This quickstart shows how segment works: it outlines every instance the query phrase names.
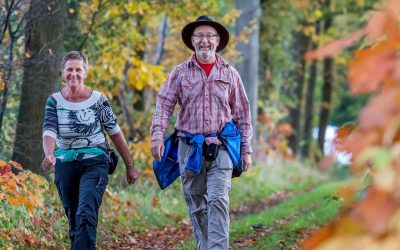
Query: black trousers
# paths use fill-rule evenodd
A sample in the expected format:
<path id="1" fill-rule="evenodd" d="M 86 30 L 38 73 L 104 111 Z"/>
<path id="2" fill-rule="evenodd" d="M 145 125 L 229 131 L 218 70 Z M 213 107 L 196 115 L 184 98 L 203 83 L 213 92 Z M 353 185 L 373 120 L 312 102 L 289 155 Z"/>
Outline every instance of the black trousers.
<path id="1" fill-rule="evenodd" d="M 96 233 L 98 218 L 98 211 L 102 201 L 102 197 L 108 183 L 108 158 L 104 155 L 100 155 L 89 159 L 77 160 L 70 162 L 63 162 L 57 159 L 55 169 L 55 183 L 64 208 L 69 221 L 69 236 L 71 243 L 70 249 L 76 250 L 85 249 L 96 249 Z"/>

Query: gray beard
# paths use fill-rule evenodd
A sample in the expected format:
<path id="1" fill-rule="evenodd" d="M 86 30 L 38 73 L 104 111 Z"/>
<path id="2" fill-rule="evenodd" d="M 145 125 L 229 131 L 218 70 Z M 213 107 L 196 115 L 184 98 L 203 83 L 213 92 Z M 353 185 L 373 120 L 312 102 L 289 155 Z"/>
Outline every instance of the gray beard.
<path id="1" fill-rule="evenodd" d="M 207 52 L 197 51 L 196 52 L 197 57 L 204 61 L 206 61 L 212 58 L 213 58 L 213 56 L 215 53 L 215 51 L 211 51 L 206 53 Z"/>

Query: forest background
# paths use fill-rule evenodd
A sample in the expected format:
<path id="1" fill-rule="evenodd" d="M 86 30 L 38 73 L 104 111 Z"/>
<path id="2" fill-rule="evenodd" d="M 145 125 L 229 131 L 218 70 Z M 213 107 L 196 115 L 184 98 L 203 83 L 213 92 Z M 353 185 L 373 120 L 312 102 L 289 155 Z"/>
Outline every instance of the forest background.
<path id="1" fill-rule="evenodd" d="M 122 169 L 111 177 L 108 196 L 115 204 L 104 205 L 104 217 L 122 223 L 117 211 L 124 207 L 135 216 L 126 226 L 133 226 L 139 233 L 150 224 L 163 228 L 170 223 L 177 225 L 186 217 L 181 198 L 173 197 L 171 203 L 184 211 L 166 211 L 164 207 L 173 192 L 140 195 L 150 188 L 157 188 L 152 171 L 149 128 L 154 109 L 157 91 L 173 67 L 187 59 L 192 54 L 181 41 L 180 32 L 183 26 L 205 13 L 226 25 L 230 29 L 231 41 L 222 54 L 240 73 L 250 101 L 254 128 L 255 168 L 236 185 L 249 187 L 241 194 L 253 202 L 276 191 L 315 188 L 320 180 L 350 179 L 345 186 L 341 185 L 341 195 L 332 194 L 333 200 L 340 199 L 344 218 L 358 204 L 369 197 L 378 204 L 382 196 L 390 203 L 389 209 L 385 204 L 385 225 L 378 226 L 361 215 L 377 212 L 382 208 L 375 204 L 372 212 L 361 207 L 358 224 L 364 236 L 371 229 L 373 236 L 395 231 L 391 226 L 400 206 L 397 192 L 399 155 L 397 142 L 400 136 L 398 110 L 388 101 L 396 102 L 399 75 L 394 69 L 398 62 L 400 1 L 354 0 L 277 1 L 273 0 L 192 1 L 134 0 L 126 1 L 90 0 L 0 0 L 0 149 L 1 169 L 0 194 L 2 223 L 26 241 L 17 244 L 56 246 L 65 244 L 66 236 L 62 235 L 63 221 L 51 181 L 52 173 L 43 171 L 40 165 L 42 158 L 41 131 L 45 102 L 51 93 L 62 88 L 60 61 L 64 53 L 71 50 L 81 50 L 88 54 L 90 65 L 87 85 L 104 93 L 111 101 L 141 176 L 138 185 L 131 190 L 138 193 L 135 198 L 117 189 L 126 188 Z M 337 150 L 352 154 L 351 168 L 337 163 Z M 148 218 L 142 218 L 142 213 L 150 208 L 160 207 L 159 213 L 169 218 L 162 222 L 149 218 L 160 214 L 147 214 Z M 21 223 L 5 219 L 14 213 L 31 218 L 23 227 L 26 231 L 17 231 Z M 15 238 L 0 230 L 0 244 L 17 245 Z M 332 127 L 341 127 L 329 144 L 337 147 L 326 147 L 326 133 Z M 38 235 L 50 225 L 54 229 L 45 242 Z M 334 225 L 318 239 L 333 237 L 336 233 Z M 44 215 L 49 209 L 60 214 L 49 219 Z M 329 221 L 330 217 L 309 227 L 314 229 Z M 278 166 L 277 175 L 273 175 L 273 166 Z M 276 181 L 281 178 L 287 181 L 278 185 Z M 295 173 L 287 177 L 287 172 L 295 169 Z M 238 206 L 246 201 L 238 197 Z M 330 41 L 321 50 L 315 50 Z M 350 168 L 355 176 L 350 178 Z M 264 185 L 269 181 L 274 187 Z M 250 191 L 254 186 L 260 191 Z M 391 90 L 391 96 L 383 90 Z M 248 244 L 256 244 L 258 238 Z M 100 246 L 112 243 L 105 241 Z"/>

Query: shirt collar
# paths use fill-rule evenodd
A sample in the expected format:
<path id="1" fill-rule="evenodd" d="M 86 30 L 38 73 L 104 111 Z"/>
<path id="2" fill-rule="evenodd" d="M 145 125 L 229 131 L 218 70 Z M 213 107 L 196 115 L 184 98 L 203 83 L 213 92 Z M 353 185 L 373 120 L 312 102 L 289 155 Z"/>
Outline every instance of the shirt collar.
<path id="1" fill-rule="evenodd" d="M 216 58 L 215 65 L 218 66 L 222 66 L 229 67 L 229 65 L 217 52 L 216 54 Z M 188 62 L 190 67 L 195 65 L 199 66 L 199 65 L 196 59 L 195 54 L 195 53 L 189 58 Z"/>

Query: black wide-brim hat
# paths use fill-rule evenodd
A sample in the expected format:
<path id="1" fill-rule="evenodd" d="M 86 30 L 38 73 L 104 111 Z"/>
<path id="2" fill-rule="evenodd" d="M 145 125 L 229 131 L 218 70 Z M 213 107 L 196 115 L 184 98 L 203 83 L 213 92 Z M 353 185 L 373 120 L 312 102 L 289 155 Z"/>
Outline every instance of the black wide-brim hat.
<path id="1" fill-rule="evenodd" d="M 195 51 L 195 49 L 192 44 L 191 39 L 192 34 L 193 36 L 193 31 L 199 26 L 206 25 L 210 26 L 216 29 L 217 32 L 220 37 L 220 41 L 218 47 L 216 48 L 216 52 L 220 52 L 221 51 L 226 47 L 229 42 L 229 33 L 225 26 L 213 20 L 211 17 L 207 16 L 200 16 L 195 21 L 188 24 L 183 28 L 181 33 L 182 39 L 186 46 L 193 51 Z"/>

